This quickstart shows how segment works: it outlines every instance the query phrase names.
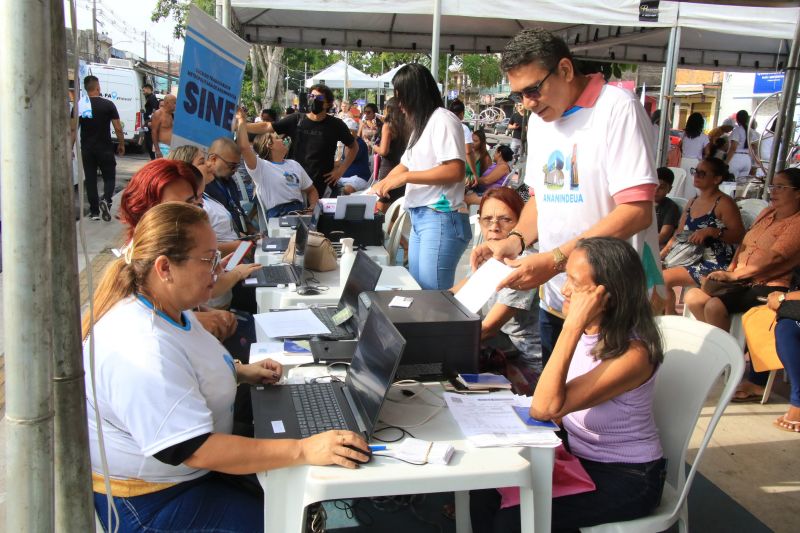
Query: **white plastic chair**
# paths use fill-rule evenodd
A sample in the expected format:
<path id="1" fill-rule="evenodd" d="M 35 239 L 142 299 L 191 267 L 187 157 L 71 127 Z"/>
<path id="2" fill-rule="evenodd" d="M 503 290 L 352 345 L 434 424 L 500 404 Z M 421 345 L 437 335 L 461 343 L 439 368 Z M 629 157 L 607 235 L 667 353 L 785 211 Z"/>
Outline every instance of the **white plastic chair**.
<path id="1" fill-rule="evenodd" d="M 765 209 L 769 204 L 765 200 L 752 198 L 748 199 L 739 200 L 737 204 L 740 210 L 745 229 L 745 230 L 749 230 L 755 220 L 764 208 Z"/>
<path id="2" fill-rule="evenodd" d="M 683 213 L 688 202 L 688 199 L 681 197 L 674 196 L 669 198 L 679 207 L 681 214 Z"/>
<path id="3" fill-rule="evenodd" d="M 480 220 L 480 214 L 474 214 L 469 217 L 469 220 L 472 227 L 472 236 L 473 238 L 472 243 L 473 247 L 480 245 L 483 241 L 483 236 L 479 220 Z"/>
<path id="4" fill-rule="evenodd" d="M 668 195 L 670 197 L 689 197 L 685 190 L 688 176 L 687 171 L 679 167 L 667 167 L 674 173 L 674 179 L 671 191 Z M 690 192 L 694 192 L 694 188 L 692 185 Z M 694 197 L 694 194 L 690 195 Z"/>
<path id="5" fill-rule="evenodd" d="M 383 231 L 384 235 L 388 238 L 389 230 L 393 218 L 399 214 L 398 211 L 402 212 L 405 211 L 404 204 L 404 197 L 400 197 L 400 198 L 391 204 L 387 210 L 384 215 Z"/>
<path id="6" fill-rule="evenodd" d="M 656 319 L 663 338 L 665 357 L 657 375 L 653 410 L 656 423 L 659 429 L 664 456 L 667 460 L 667 475 L 661 502 L 652 515 L 634 520 L 581 528 L 583 532 L 600 533 L 623 532 L 628 533 L 659 532 L 669 529 L 675 522 L 679 522 L 679 532 L 688 532 L 688 514 L 687 497 L 699 464 L 712 436 L 717 424 L 735 391 L 744 371 L 743 355 L 735 340 L 728 334 L 716 327 L 683 317 L 663 316 Z M 726 382 L 707 427 L 688 475 L 686 475 L 685 464 L 688 446 L 704 403 L 712 387 L 722 375 Z"/>
<path id="7" fill-rule="evenodd" d="M 402 210 L 396 219 L 389 234 L 386 247 L 389 257 L 389 264 L 393 266 L 397 265 L 396 256 L 401 242 L 401 238 L 408 233 L 410 229 L 411 221 L 408 211 Z"/>

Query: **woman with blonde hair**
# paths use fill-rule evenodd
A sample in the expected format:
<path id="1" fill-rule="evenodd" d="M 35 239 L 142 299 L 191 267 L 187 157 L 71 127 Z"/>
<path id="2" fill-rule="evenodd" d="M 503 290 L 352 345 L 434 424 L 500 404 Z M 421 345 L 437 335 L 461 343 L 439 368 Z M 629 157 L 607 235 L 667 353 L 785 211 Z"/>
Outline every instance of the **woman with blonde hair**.
<path id="1" fill-rule="evenodd" d="M 198 323 L 191 309 L 208 299 L 222 267 L 216 239 L 204 210 L 181 202 L 167 202 L 149 210 L 136 227 L 128 251 L 106 269 L 94 297 L 94 327 L 88 314 L 83 320 L 84 366 L 94 370 L 85 376 L 88 412 L 99 410 L 100 417 L 88 416 L 95 508 L 106 530 L 110 526 L 97 423 L 102 427 L 110 487 L 119 516 L 121 531 L 263 531 L 263 499 L 243 488 L 231 477 L 302 464 L 326 465 L 337 464 L 350 468 L 367 459 L 367 443 L 350 431 L 331 431 L 303 439 L 260 440 L 233 435 L 233 406 L 237 383 L 273 384 L 283 375 L 281 365 L 269 359 L 248 366 L 233 359 L 222 345 Z"/>

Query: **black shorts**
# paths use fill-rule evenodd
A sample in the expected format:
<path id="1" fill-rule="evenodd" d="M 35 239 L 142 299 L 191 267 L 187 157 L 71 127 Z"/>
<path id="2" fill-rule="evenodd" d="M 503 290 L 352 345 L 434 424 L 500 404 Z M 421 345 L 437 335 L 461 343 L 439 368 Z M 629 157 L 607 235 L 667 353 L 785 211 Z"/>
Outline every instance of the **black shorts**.
<path id="1" fill-rule="evenodd" d="M 730 315 L 745 312 L 751 308 L 764 304 L 764 302 L 759 301 L 757 297 L 765 297 L 772 292 L 776 291 L 785 292 L 789 291 L 788 287 L 757 285 L 753 285 L 742 291 L 733 292 L 719 297 Z"/>

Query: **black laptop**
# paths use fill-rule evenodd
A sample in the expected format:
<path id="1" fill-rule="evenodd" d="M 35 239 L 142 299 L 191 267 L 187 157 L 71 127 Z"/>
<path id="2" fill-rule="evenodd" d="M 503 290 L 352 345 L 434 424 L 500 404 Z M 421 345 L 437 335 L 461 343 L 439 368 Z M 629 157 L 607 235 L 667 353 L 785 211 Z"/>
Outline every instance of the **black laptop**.
<path id="1" fill-rule="evenodd" d="M 269 265 L 261 268 L 251 275 L 249 279 L 257 281 L 249 281 L 245 284 L 250 287 L 276 287 L 280 285 L 287 285 L 293 283 L 299 286 L 302 282 L 304 274 L 304 261 L 305 249 L 308 239 L 308 229 L 305 223 L 301 222 L 297 229 L 295 237 L 295 246 L 292 264 Z"/>
<path id="2" fill-rule="evenodd" d="M 312 383 L 288 385 L 258 385 L 251 388 L 256 438 L 303 438 L 332 429 L 349 429 L 363 436 L 369 442 L 376 425 L 384 399 L 392 383 L 406 344 L 404 339 L 378 306 L 373 306 L 367 318 L 345 381 L 329 383 Z"/>

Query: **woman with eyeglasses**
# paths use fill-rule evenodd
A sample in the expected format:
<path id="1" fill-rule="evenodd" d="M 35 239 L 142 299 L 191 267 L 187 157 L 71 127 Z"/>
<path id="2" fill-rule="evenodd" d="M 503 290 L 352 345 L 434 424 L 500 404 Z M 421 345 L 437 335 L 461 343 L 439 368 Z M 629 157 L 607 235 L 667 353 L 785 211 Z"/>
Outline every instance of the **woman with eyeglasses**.
<path id="1" fill-rule="evenodd" d="M 699 289 L 693 289 L 686 294 L 685 301 L 696 318 L 727 331 L 730 327 L 730 315 L 743 312 L 763 303 L 758 300 L 776 291 L 785 293 L 791 286 L 793 270 L 800 266 L 800 169 L 788 168 L 775 175 L 770 186 L 770 205 L 761 212 L 747 233 L 728 268 L 710 273 L 707 278 L 724 282 L 742 282 L 742 289 L 718 297 L 712 296 Z M 766 374 L 751 373 L 749 380 L 742 383 L 732 402 L 755 401 L 761 397 L 766 380 Z"/>
<path id="2" fill-rule="evenodd" d="M 386 177 L 373 185 L 372 189 L 381 199 L 389 196 L 389 191 L 406 185 L 405 206 L 411 217 L 411 233 L 409 241 L 409 271 L 423 289 L 445 289 L 453 286 L 456 266 L 471 237 L 468 215 L 458 210 L 465 207 L 463 179 L 465 172 L 465 147 L 463 130 L 457 117 L 445 108 L 437 85 L 430 72 L 423 65 L 412 63 L 401 68 L 393 78 L 396 99 L 408 122 L 411 133 L 409 144 L 398 165 Z"/>
<path id="3" fill-rule="evenodd" d="M 719 184 L 729 176 L 728 167 L 723 161 L 715 158 L 708 158 L 701 161 L 692 173 L 694 186 L 699 194 L 688 203 L 673 236 L 660 252 L 663 260 L 679 240 L 680 233 L 690 243 L 703 246 L 703 256 L 695 263 L 689 266 L 678 266 L 664 269 L 663 274 L 667 289 L 666 314 L 675 314 L 676 297 L 673 288 L 686 286 L 699 287 L 703 279 L 712 272 L 727 268 L 733 258 L 736 246 L 740 243 L 745 232 L 740 212 L 733 199 L 719 189 Z"/>
<path id="4" fill-rule="evenodd" d="M 257 135 L 251 147 L 247 133 L 247 116 L 240 112 L 237 116 L 239 120 L 237 140 L 248 173 L 254 181 L 257 195 L 267 218 L 280 217 L 292 212 L 302 211 L 317 204 L 319 198 L 317 190 L 309 176 L 299 163 L 290 159 L 286 159 L 291 141 L 288 137 L 282 139 L 274 133 L 266 133 Z"/>
<path id="5" fill-rule="evenodd" d="M 253 364 L 240 364 L 197 320 L 191 309 L 209 298 L 221 269 L 216 237 L 203 210 L 188 204 L 171 201 L 148 210 L 137 226 L 127 252 L 108 266 L 94 296 L 94 327 L 87 314 L 83 319 L 84 365 L 88 370 L 94 352 L 94 378 L 86 373 L 87 409 L 92 414 L 97 406 L 101 417 L 88 416 L 95 508 L 106 530 L 111 530 L 97 424 L 102 426 L 110 487 L 119 517 L 120 531 L 214 531 L 251 532 L 264 530 L 263 499 L 252 479 L 242 480 L 241 476 L 272 469 L 306 464 L 356 467 L 355 460 L 366 461 L 367 445 L 360 436 L 348 431 L 331 431 L 300 440 L 287 439 L 263 440 L 233 435 L 233 406 L 237 383 L 274 384 L 283 376 L 280 364 L 269 359 Z"/>
<path id="6" fill-rule="evenodd" d="M 536 290 L 518 290 L 504 288 L 490 298 L 483 308 L 482 313 L 481 342 L 485 345 L 510 353 L 518 352 L 524 365 L 538 375 L 542 370 L 542 361 L 541 346 L 538 327 L 538 296 Z M 518 221 L 524 205 L 523 201 L 515 191 L 509 188 L 495 188 L 487 191 L 481 199 L 478 213 L 483 239 L 488 241 L 505 239 Z M 452 292 L 456 292 L 462 288 L 468 277 L 453 286 Z"/>

